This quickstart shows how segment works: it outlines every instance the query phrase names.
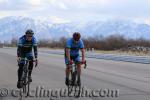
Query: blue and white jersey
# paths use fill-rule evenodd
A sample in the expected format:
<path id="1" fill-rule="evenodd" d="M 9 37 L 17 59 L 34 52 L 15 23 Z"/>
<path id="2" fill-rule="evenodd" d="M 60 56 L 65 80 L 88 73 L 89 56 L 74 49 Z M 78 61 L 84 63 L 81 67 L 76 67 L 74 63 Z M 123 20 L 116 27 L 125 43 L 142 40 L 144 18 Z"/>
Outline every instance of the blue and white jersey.
<path id="1" fill-rule="evenodd" d="M 32 37 L 32 41 L 27 41 L 25 34 L 24 37 L 23 35 L 20 39 L 19 37 L 18 46 L 17 55 L 20 56 L 25 54 L 26 53 L 32 53 L 32 49 L 34 46 L 34 53 L 36 58 L 37 56 L 37 42 L 34 36 Z"/>
<path id="2" fill-rule="evenodd" d="M 23 36 L 19 39 L 18 46 L 24 47 L 27 48 L 35 46 L 37 46 L 37 42 L 34 36 L 32 37 L 32 41 L 28 41 L 26 40 L 26 36 L 25 35 Z"/>
<path id="3" fill-rule="evenodd" d="M 82 40 L 80 39 L 76 44 L 73 39 L 73 38 L 69 39 L 68 39 L 66 43 L 66 48 L 70 48 L 70 56 L 78 56 L 79 54 L 79 50 L 84 48 L 84 45 Z"/>

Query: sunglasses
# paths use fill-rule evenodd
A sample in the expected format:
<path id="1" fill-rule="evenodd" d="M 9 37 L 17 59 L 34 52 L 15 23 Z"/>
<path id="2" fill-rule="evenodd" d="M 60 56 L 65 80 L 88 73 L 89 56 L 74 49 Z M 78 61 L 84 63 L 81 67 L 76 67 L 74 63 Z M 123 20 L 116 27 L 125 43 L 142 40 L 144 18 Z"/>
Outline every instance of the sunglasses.
<path id="1" fill-rule="evenodd" d="M 27 37 L 32 37 L 32 35 L 27 35 Z"/>

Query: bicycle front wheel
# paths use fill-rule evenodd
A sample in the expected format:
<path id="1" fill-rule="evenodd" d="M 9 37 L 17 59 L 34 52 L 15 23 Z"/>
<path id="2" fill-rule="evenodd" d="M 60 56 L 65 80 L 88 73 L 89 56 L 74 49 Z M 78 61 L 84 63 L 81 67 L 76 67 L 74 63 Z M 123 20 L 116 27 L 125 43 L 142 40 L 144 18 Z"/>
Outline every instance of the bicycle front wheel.
<path id="1" fill-rule="evenodd" d="M 73 81 L 73 73 L 71 69 L 71 72 L 69 76 L 68 91 L 68 96 L 70 96 L 73 90 L 73 83 L 72 85 Z"/>
<path id="2" fill-rule="evenodd" d="M 77 72 L 75 79 L 75 86 L 74 87 L 75 91 L 74 96 L 76 97 L 80 97 L 81 91 L 81 83 L 80 74 Z"/>

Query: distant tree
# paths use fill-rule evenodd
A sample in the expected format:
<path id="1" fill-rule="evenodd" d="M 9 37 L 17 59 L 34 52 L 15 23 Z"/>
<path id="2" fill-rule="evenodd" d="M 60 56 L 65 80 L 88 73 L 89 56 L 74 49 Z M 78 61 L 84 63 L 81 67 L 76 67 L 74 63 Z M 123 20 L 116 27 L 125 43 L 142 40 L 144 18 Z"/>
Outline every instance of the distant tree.
<path id="1" fill-rule="evenodd" d="M 17 46 L 17 43 L 18 39 L 14 37 L 13 39 L 12 37 L 11 44 L 13 46 Z"/>
<path id="2" fill-rule="evenodd" d="M 59 41 L 61 45 L 59 46 L 64 47 L 65 46 L 67 38 L 66 40 L 66 37 L 61 37 L 59 40 Z"/>

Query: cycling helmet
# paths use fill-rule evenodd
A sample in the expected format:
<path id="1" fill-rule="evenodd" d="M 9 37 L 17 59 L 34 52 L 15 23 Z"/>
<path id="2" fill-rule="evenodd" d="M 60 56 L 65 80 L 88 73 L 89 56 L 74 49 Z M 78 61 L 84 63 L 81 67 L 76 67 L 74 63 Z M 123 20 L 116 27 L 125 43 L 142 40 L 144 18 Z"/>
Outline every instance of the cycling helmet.
<path id="1" fill-rule="evenodd" d="M 35 33 L 30 29 L 29 29 L 24 33 L 26 34 L 33 35 Z"/>

